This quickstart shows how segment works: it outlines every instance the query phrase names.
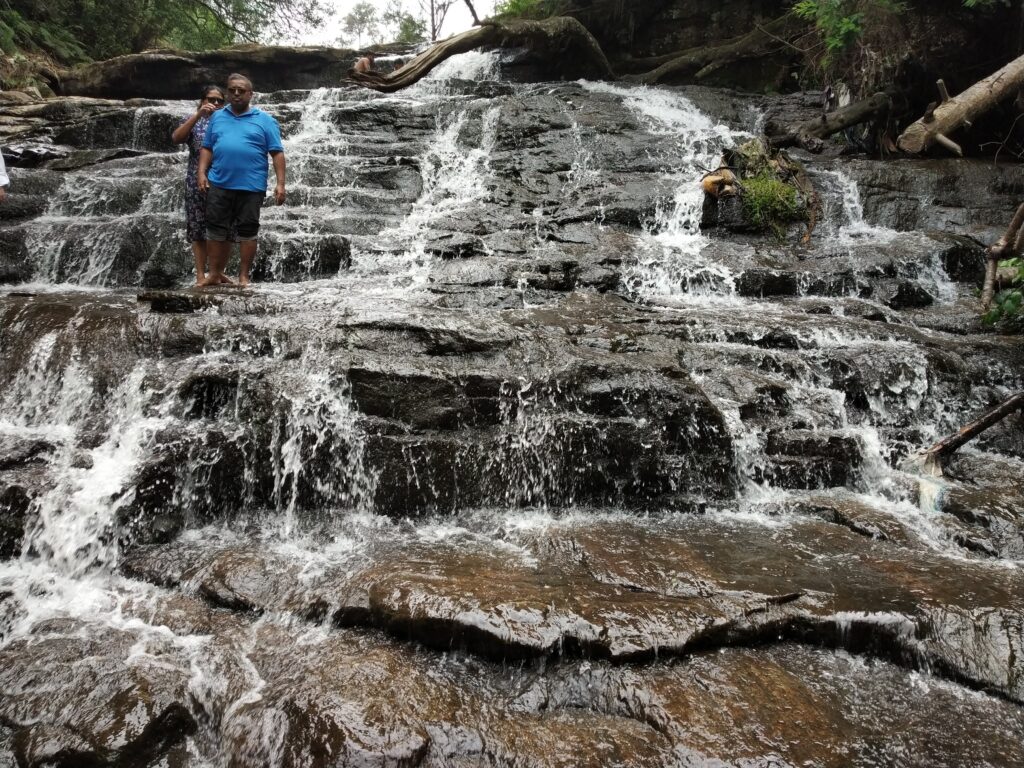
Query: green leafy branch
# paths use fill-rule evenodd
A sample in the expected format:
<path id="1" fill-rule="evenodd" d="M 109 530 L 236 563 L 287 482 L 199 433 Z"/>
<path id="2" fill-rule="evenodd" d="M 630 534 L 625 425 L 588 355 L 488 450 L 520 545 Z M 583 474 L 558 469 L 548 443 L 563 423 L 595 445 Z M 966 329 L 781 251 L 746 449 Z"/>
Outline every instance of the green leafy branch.
<path id="1" fill-rule="evenodd" d="M 999 262 L 999 270 L 1010 270 L 1014 272 L 1010 286 L 998 292 L 994 297 L 990 308 L 982 318 L 985 323 L 991 325 L 1001 321 L 1021 321 L 1024 317 L 1022 310 L 1024 306 L 1024 259 L 1017 257 Z"/>

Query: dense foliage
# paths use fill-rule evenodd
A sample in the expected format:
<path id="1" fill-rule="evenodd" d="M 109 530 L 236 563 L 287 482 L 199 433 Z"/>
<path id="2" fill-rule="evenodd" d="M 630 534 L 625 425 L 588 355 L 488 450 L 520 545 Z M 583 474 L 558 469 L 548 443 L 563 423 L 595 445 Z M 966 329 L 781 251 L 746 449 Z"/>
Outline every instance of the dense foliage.
<path id="1" fill-rule="evenodd" d="M 990 309 L 984 318 L 987 323 L 991 324 L 1001 321 L 1009 321 L 1016 324 L 1024 323 L 1024 258 L 1017 257 L 1001 262 L 999 268 L 1012 270 L 1015 274 L 1012 284 L 995 295 Z"/>
<path id="2" fill-rule="evenodd" d="M 558 3 L 554 0 L 498 0 L 495 4 L 495 15 L 499 17 L 524 18 L 544 18 L 559 13 Z"/>
<path id="3" fill-rule="evenodd" d="M 794 11 L 799 17 L 812 23 L 820 34 L 826 49 L 826 57 L 846 48 L 863 36 L 867 27 L 874 23 L 884 23 L 887 17 L 904 13 L 909 9 L 906 0 L 798 0 L 793 4 Z M 970 8 L 994 5 L 1007 2 L 1007 0 L 963 0 L 963 4 Z"/>
<path id="4" fill-rule="evenodd" d="M 67 62 L 85 59 L 102 59 L 159 46 L 196 50 L 219 47 L 234 42 L 259 40 L 278 36 L 293 29 L 318 23 L 322 12 L 321 0 L 5 0 L 0 11 L 0 45 L 7 54 L 17 49 L 42 52 Z"/>
<path id="5" fill-rule="evenodd" d="M 443 14 L 437 3 L 421 3 L 420 8 L 422 15 L 415 15 L 407 11 L 402 0 L 389 0 L 382 11 L 374 3 L 365 1 L 356 3 L 341 21 L 342 38 L 338 41 L 344 45 L 351 45 L 361 47 L 368 43 L 375 44 L 387 42 L 402 43 L 408 45 L 425 42 L 428 35 L 428 19 L 433 19 L 436 23 L 436 14 L 440 13 L 443 21 Z M 448 2 L 443 4 L 442 10 L 445 14 L 452 3 Z"/>

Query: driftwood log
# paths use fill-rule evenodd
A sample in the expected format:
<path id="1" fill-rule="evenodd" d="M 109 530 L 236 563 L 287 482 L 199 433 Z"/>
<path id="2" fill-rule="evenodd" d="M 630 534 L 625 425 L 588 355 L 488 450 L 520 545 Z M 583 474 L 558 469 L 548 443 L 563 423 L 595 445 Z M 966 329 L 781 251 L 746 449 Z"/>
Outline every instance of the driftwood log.
<path id="1" fill-rule="evenodd" d="M 877 93 L 866 99 L 853 103 L 829 113 L 824 113 L 818 118 L 788 127 L 784 133 L 770 136 L 769 140 L 774 147 L 782 148 L 796 145 L 813 152 L 821 151 L 824 139 L 849 127 L 884 116 L 891 110 L 895 91 L 885 91 Z"/>
<path id="2" fill-rule="evenodd" d="M 999 261 L 1020 255 L 1024 249 L 1024 204 L 1020 204 L 1005 233 L 999 240 L 987 249 L 986 271 L 981 300 L 983 312 L 990 308 L 993 299 L 998 272 L 998 265 Z"/>
<path id="3" fill-rule="evenodd" d="M 788 13 L 762 25 L 755 25 L 754 29 L 743 35 L 714 44 L 687 49 L 656 57 L 629 60 L 622 65 L 633 73 L 642 73 L 628 79 L 647 84 L 669 83 L 683 79 L 700 81 L 723 67 L 745 59 L 755 59 L 775 53 L 790 46 L 792 40 L 807 32 L 806 27 L 793 13 Z"/>
<path id="4" fill-rule="evenodd" d="M 925 470 L 936 476 L 942 476 L 944 463 L 952 454 L 969 441 L 1014 412 L 1024 409 L 1024 392 L 1019 392 L 998 405 L 990 409 L 955 433 L 944 438 L 918 456 Z"/>
<path id="5" fill-rule="evenodd" d="M 940 144 L 956 154 L 963 155 L 962 150 L 948 135 L 962 127 L 970 127 L 973 120 L 1002 101 L 1017 94 L 1024 86 L 1024 55 L 1012 61 L 990 76 L 976 83 L 955 97 L 950 98 L 942 80 L 938 82 L 941 103 L 929 109 L 922 118 L 909 126 L 900 136 L 897 143 L 900 150 L 912 154 L 922 153 L 935 143 Z"/>
<path id="6" fill-rule="evenodd" d="M 525 47 L 544 53 L 576 77 L 590 77 L 596 79 L 614 79 L 614 74 L 598 42 L 582 24 L 574 18 L 560 16 L 541 21 L 519 20 L 504 22 L 487 21 L 481 25 L 436 44 L 395 71 L 385 74 L 373 72 L 360 73 L 350 70 L 348 74 L 349 79 L 371 89 L 383 92 L 395 92 L 416 83 L 438 65 L 452 56 L 480 48 Z"/>

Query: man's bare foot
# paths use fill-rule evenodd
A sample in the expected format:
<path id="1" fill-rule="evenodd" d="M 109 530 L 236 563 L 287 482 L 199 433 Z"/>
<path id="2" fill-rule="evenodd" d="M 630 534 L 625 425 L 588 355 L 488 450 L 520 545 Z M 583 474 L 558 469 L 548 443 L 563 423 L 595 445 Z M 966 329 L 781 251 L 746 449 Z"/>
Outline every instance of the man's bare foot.
<path id="1" fill-rule="evenodd" d="M 238 280 L 238 284 L 241 288 L 250 285 L 250 280 L 248 276 L 240 276 Z"/>
<path id="2" fill-rule="evenodd" d="M 233 281 L 225 275 L 211 273 L 201 281 L 197 281 L 197 286 L 204 287 L 209 287 L 223 284 L 234 285 Z"/>

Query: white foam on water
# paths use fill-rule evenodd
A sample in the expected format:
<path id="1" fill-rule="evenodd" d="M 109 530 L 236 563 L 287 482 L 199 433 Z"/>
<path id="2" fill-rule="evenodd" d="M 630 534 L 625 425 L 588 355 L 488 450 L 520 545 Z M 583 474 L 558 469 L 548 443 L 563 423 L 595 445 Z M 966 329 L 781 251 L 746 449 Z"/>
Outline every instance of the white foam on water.
<path id="1" fill-rule="evenodd" d="M 884 227 L 872 225 L 865 220 L 863 206 L 858 186 L 854 179 L 841 170 L 823 170 L 818 177 L 831 180 L 832 194 L 825 196 L 825 205 L 824 218 L 832 223 L 837 246 L 848 247 L 861 244 L 887 244 L 900 236 L 900 232 Z M 837 196 L 840 207 L 840 211 L 830 210 L 835 206 L 832 202 Z"/>
<path id="2" fill-rule="evenodd" d="M 432 258 L 425 249 L 436 222 L 448 216 L 469 216 L 476 204 L 484 200 L 488 192 L 491 156 L 497 135 L 500 109 L 494 106 L 474 110 L 469 104 L 440 120 L 436 133 L 420 160 L 423 189 L 408 216 L 397 225 L 384 230 L 374 239 L 380 249 L 358 251 L 354 249 L 351 273 L 368 292 L 385 291 L 406 293 L 427 287 Z M 475 130 L 469 130 L 470 120 L 479 122 Z M 476 142 L 468 142 L 470 133 L 479 137 Z"/>
<path id="3" fill-rule="evenodd" d="M 499 75 L 500 54 L 494 52 L 470 51 L 450 57 L 439 64 L 424 78 L 412 88 L 428 92 L 430 87 L 452 80 L 483 81 L 490 81 L 497 80 Z"/>
<path id="4" fill-rule="evenodd" d="M 53 462 L 61 469 L 56 473 L 58 484 L 34 503 L 35 521 L 26 536 L 26 557 L 39 557 L 59 573 L 73 577 L 97 570 L 109 570 L 117 563 L 118 547 L 115 529 L 117 511 L 133 498 L 131 493 L 123 494 L 146 446 L 156 431 L 168 423 L 166 418 L 145 413 L 147 399 L 144 384 L 145 369 L 140 366 L 133 371 L 111 397 L 110 411 L 115 417 L 104 440 L 96 447 L 87 451 L 88 462 L 78 467 L 71 447 L 59 453 Z"/>
<path id="5" fill-rule="evenodd" d="M 667 139 L 666 145 L 674 150 L 671 157 L 665 157 L 666 178 L 675 188 L 671 198 L 663 201 L 646 233 L 646 242 L 633 265 L 623 277 L 631 292 L 643 299 L 667 305 L 738 304 L 734 276 L 728 268 L 704 253 L 710 241 L 699 231 L 705 194 L 699 182 L 705 173 L 718 167 L 723 150 L 751 136 L 717 123 L 698 109 L 692 102 L 677 92 L 653 88 L 633 87 L 629 88 L 602 83 L 583 82 L 584 87 L 593 92 L 615 95 L 640 118 L 650 133 Z"/>
<path id="6" fill-rule="evenodd" d="M 284 419 L 276 420 L 273 443 L 274 453 L 278 458 L 273 469 L 275 510 L 283 513 L 283 534 L 286 538 L 296 534 L 299 522 L 297 513 L 302 485 L 308 485 L 318 501 L 329 509 L 368 511 L 372 502 L 376 480 L 365 468 L 363 436 L 356 423 L 357 414 L 352 403 L 347 380 L 331 373 L 325 366 L 316 371 L 315 355 L 307 355 L 303 361 L 306 374 L 296 379 L 302 384 L 296 391 L 281 393 Z M 326 453 L 335 458 L 333 465 L 325 467 Z"/>

